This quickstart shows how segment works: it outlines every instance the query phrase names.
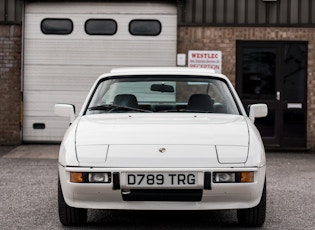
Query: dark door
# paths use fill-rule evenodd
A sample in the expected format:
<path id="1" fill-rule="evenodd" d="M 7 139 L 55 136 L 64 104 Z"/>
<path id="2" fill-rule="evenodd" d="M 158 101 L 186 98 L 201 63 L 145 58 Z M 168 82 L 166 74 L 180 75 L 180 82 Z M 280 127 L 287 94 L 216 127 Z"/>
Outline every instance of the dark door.
<path id="1" fill-rule="evenodd" d="M 253 41 L 237 41 L 236 88 L 246 109 L 249 104 L 260 103 L 266 103 L 269 110 L 267 118 L 256 119 L 255 123 L 261 134 L 266 147 L 269 148 L 306 148 L 306 114 L 307 110 L 306 106 L 307 94 L 307 42 L 275 42 Z"/>

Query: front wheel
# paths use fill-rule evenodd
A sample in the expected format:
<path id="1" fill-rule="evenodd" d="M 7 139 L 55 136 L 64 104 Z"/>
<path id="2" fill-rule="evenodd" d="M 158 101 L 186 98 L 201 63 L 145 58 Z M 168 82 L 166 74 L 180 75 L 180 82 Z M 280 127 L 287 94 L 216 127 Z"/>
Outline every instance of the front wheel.
<path id="1" fill-rule="evenodd" d="M 260 201 L 258 205 L 252 208 L 246 209 L 241 209 L 237 210 L 237 215 L 238 221 L 241 226 L 248 227 L 260 227 L 264 224 L 266 215 L 266 179 L 265 181 L 262 196 Z"/>
<path id="2" fill-rule="evenodd" d="M 87 221 L 87 209 L 76 208 L 68 206 L 65 201 L 63 195 L 60 182 L 60 180 L 58 177 L 58 204 L 59 218 L 61 223 L 65 226 L 73 226 L 84 225 Z"/>

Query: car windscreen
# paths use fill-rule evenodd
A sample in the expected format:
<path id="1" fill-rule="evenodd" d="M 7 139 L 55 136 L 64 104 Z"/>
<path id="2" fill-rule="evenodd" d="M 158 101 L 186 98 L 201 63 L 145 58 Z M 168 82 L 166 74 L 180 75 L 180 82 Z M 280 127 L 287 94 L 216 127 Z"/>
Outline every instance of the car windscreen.
<path id="1" fill-rule="evenodd" d="M 225 81 L 219 78 L 214 77 L 182 76 L 122 76 L 103 79 L 98 83 L 86 108 L 85 114 L 106 113 L 139 112 L 191 112 L 214 113 L 240 114 L 233 96 L 229 87 Z"/>

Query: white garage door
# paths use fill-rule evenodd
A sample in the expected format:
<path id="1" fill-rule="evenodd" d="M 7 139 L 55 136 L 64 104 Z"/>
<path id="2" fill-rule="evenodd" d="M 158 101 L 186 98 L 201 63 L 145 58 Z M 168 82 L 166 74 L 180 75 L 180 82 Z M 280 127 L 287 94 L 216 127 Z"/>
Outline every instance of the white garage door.
<path id="1" fill-rule="evenodd" d="M 155 2 L 128 2 L 123 3 L 115 2 L 56 2 L 30 1 L 26 4 L 25 11 L 24 36 L 24 83 L 23 90 L 24 94 L 23 125 L 23 141 L 35 141 L 48 142 L 60 141 L 68 125 L 68 119 L 56 117 L 53 111 L 54 104 L 62 102 L 74 104 L 79 111 L 91 85 L 99 75 L 116 67 L 145 66 L 176 66 L 176 47 L 177 15 L 176 1 L 165 2 L 161 3 Z"/>

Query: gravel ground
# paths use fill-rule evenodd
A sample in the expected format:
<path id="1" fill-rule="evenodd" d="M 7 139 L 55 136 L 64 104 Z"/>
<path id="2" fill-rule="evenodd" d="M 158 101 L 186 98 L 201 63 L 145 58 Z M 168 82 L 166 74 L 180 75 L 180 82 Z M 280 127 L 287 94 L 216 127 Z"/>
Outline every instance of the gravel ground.
<path id="1" fill-rule="evenodd" d="M 51 153 L 46 157 L 42 153 L 40 159 L 25 157 L 21 156 L 17 157 L 15 149 L 11 148 L 5 149 L 0 146 L 0 193 L 0 217 L 1 229 L 68 229 L 59 224 L 57 206 L 57 159 L 51 159 Z M 267 218 L 263 229 L 298 229 L 309 230 L 314 229 L 315 223 L 315 155 L 300 153 L 267 153 Z M 88 225 L 78 229 L 186 229 L 240 229 L 237 223 L 235 210 L 219 211 L 201 211 L 197 212 L 187 211 L 113 211 L 93 210 L 88 213 Z M 56 145 L 51 149 L 56 152 Z M 28 151 L 32 150 L 31 146 Z"/>

